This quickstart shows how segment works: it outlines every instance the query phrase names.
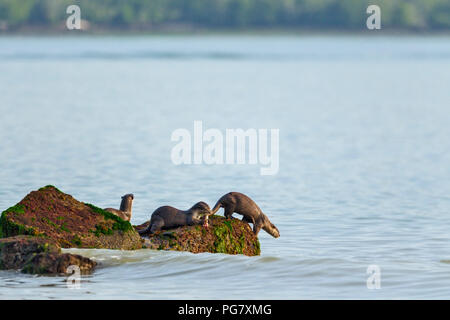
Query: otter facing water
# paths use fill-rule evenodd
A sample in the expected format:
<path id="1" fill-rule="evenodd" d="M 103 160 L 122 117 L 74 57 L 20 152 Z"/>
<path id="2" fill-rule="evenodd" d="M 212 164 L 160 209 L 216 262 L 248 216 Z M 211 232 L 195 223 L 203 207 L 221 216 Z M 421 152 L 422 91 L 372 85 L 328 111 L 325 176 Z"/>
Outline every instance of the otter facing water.
<path id="1" fill-rule="evenodd" d="M 221 197 L 217 202 L 211 212 L 211 215 L 217 212 L 222 206 L 225 210 L 224 214 L 227 219 L 232 218 L 233 212 L 243 215 L 242 221 L 253 224 L 253 231 L 256 236 L 261 228 L 277 239 L 280 235 L 279 231 L 275 225 L 271 223 L 268 218 L 251 198 L 239 192 L 230 192 Z"/>
<path id="2" fill-rule="evenodd" d="M 163 206 L 158 208 L 152 213 L 150 223 L 147 228 L 143 230 L 139 230 L 138 233 L 142 235 L 148 233 L 152 234 L 163 229 L 175 228 L 188 225 L 207 224 L 207 215 L 209 215 L 211 211 L 209 206 L 204 202 L 198 202 L 188 210 L 183 211 L 170 206 Z"/>
<path id="3" fill-rule="evenodd" d="M 122 199 L 119 210 L 112 208 L 105 208 L 104 210 L 106 211 L 114 214 L 126 221 L 130 221 L 132 213 L 132 203 L 134 199 L 134 195 L 132 194 L 127 194 L 123 196 L 122 195 Z"/>

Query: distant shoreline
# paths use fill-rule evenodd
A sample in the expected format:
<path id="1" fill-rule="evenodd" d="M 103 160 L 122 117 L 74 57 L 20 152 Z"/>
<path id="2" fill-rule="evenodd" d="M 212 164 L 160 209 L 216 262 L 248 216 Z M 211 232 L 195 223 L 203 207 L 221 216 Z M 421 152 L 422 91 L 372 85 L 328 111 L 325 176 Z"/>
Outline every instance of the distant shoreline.
<path id="1" fill-rule="evenodd" d="M 77 30 L 69 30 L 62 28 L 55 29 L 55 28 L 28 27 L 15 30 L 0 31 L 0 37 L 5 36 L 107 36 L 218 36 L 283 36 L 369 36 L 373 37 L 386 36 L 450 36 L 450 30 L 419 30 L 391 29 L 387 28 L 375 31 L 366 29 L 356 30 L 340 29 L 336 30 L 328 29 L 311 29 L 299 28 L 285 29 L 281 28 L 261 29 L 186 29 L 182 30 L 170 29 L 141 30 L 129 29 L 107 29 Z"/>

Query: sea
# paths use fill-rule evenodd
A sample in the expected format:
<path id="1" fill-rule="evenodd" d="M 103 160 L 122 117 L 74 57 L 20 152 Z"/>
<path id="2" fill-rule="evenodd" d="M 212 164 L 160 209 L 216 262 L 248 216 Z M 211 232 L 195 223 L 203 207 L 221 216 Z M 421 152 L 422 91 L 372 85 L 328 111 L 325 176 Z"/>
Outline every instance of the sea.
<path id="1" fill-rule="evenodd" d="M 17 271 L 0 271 L 0 299 L 450 299 L 450 37 L 446 35 L 387 35 L 369 32 L 355 35 L 265 34 L 128 35 L 0 35 L 0 212 L 17 203 L 31 191 L 50 184 L 82 201 L 102 207 L 119 207 L 121 195 L 134 193 L 132 224 L 144 223 L 155 209 L 166 204 L 185 210 L 200 200 L 212 206 L 222 195 L 234 190 L 250 196 L 281 232 L 279 239 L 260 231 L 261 255 L 253 256 L 149 250 L 128 251 L 89 249 L 68 249 L 64 251 L 85 255 L 100 263 L 98 268 L 73 288 L 65 277 L 28 276 Z M 270 174 L 260 174 L 265 165 L 260 157 L 252 163 L 249 146 L 244 147 L 245 161 L 201 161 L 179 164 L 174 159 L 174 132 L 190 132 L 191 151 L 194 156 L 195 123 L 201 122 L 203 132 L 211 129 L 225 137 L 227 130 L 275 130 L 279 135 L 270 151 L 278 160 L 278 169 Z"/>

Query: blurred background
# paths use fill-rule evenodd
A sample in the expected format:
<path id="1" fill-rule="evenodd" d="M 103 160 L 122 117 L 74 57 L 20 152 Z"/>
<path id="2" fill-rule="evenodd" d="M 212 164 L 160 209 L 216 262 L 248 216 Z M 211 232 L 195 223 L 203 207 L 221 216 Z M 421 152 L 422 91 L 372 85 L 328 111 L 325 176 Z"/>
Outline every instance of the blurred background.
<path id="1" fill-rule="evenodd" d="M 276 0 L 85 0 L 0 0 L 0 212 L 16 203 L 32 190 L 51 184 L 78 199 L 102 207 L 117 207 L 123 194 L 134 193 L 132 224 L 142 224 L 158 206 L 169 205 L 185 210 L 200 200 L 212 205 L 228 191 L 240 191 L 252 197 L 282 233 L 279 239 L 260 231 L 261 256 L 251 257 L 144 250 L 127 252 L 102 250 L 81 251 L 102 263 L 102 267 L 84 281 L 80 290 L 69 290 L 60 278 L 35 277 L 0 270 L 0 298 L 234 299 L 301 299 L 450 298 L 450 115 L 450 1 L 446 0 Z M 175 165 L 171 160 L 171 132 L 182 127 L 192 132 L 195 119 L 203 121 L 203 129 L 280 129 L 279 172 L 271 176 L 260 176 L 260 165 Z M 83 30 L 66 30 L 67 5 L 79 4 Z M 381 30 L 367 30 L 368 4 L 381 6 Z M 368 265 L 381 267 L 381 290 L 369 290 L 366 286 Z"/>
<path id="2" fill-rule="evenodd" d="M 82 8 L 82 19 L 88 21 L 84 28 L 91 31 L 182 31 L 205 30 L 285 30 L 298 29 L 328 31 L 360 31 L 365 24 L 366 17 L 365 12 L 368 5 L 375 4 L 381 8 L 383 27 L 390 30 L 417 31 L 444 31 L 450 29 L 450 2 L 446 0 L 376 0 L 372 1 L 362 0 L 184 0 L 107 0 L 100 1 L 84 0 L 79 1 L 73 0 L 0 0 L 0 30 L 4 32 L 38 31 L 36 30 L 57 31 L 65 28 L 65 9 L 68 5 L 77 4 Z"/>

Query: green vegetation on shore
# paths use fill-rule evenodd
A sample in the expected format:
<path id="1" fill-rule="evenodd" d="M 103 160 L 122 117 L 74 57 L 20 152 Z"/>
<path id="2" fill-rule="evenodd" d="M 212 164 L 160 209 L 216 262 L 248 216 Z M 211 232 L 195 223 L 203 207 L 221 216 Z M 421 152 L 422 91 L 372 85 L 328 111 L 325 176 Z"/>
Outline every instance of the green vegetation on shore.
<path id="1" fill-rule="evenodd" d="M 444 31 L 450 29 L 450 1 L 444 0 L 275 0 L 103 0 L 0 0 L 0 32 L 18 32 L 35 28 L 39 30 L 64 30 L 65 21 L 68 16 L 66 12 L 67 6 L 75 4 L 81 7 L 81 18 L 89 22 L 90 30 L 125 31 L 194 30 L 198 29 L 219 30 L 297 29 L 318 30 L 344 30 L 353 31 L 364 30 L 367 17 L 366 8 L 372 4 L 381 6 L 382 29 L 414 31 L 418 30 L 431 31 Z"/>

